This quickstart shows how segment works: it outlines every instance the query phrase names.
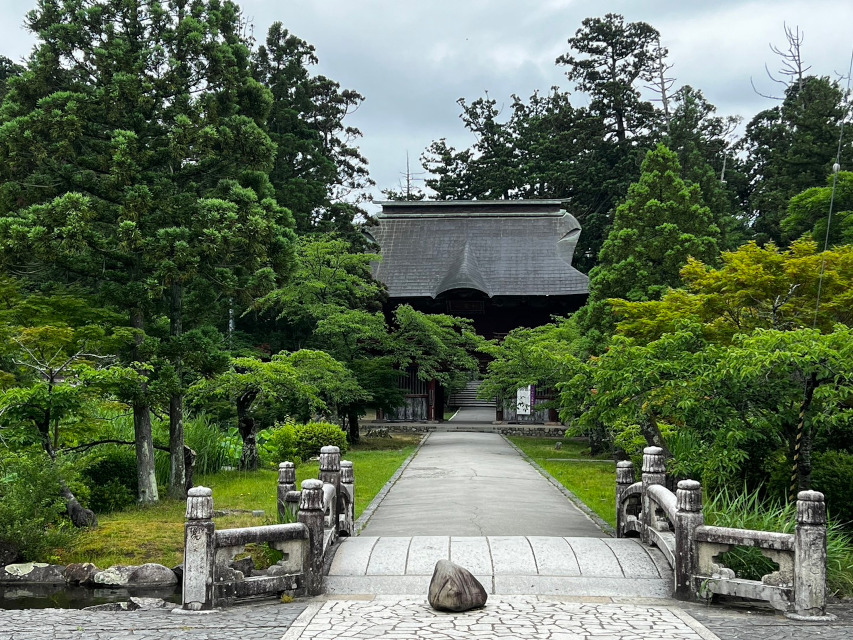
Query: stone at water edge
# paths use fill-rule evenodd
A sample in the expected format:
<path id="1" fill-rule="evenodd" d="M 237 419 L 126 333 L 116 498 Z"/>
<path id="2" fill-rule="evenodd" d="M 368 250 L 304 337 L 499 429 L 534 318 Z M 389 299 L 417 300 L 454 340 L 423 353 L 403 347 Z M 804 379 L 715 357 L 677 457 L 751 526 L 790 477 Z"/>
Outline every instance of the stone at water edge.
<path id="1" fill-rule="evenodd" d="M 482 584 L 466 569 L 446 560 L 439 560 L 436 564 L 433 576 L 429 586 L 428 599 L 430 605 L 436 610 L 460 612 L 483 607 L 486 603 L 488 596 Z"/>
<path id="2" fill-rule="evenodd" d="M 93 563 L 73 563 L 66 566 L 63 574 L 65 579 L 66 583 L 74 585 L 84 585 L 86 586 L 94 584 L 94 576 L 101 571 Z"/>

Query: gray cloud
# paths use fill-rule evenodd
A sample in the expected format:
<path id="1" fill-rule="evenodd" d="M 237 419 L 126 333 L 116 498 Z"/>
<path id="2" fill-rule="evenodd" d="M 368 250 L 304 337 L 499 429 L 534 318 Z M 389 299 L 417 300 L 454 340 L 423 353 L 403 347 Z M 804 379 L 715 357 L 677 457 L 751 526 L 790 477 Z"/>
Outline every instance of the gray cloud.
<path id="1" fill-rule="evenodd" d="M 487 92 L 500 103 L 509 104 L 512 93 L 525 97 L 554 85 L 569 89 L 563 70 L 553 64 L 556 57 L 568 49 L 567 41 L 587 17 L 620 12 L 628 21 L 645 20 L 661 32 L 678 85 L 689 84 L 701 90 L 723 115 L 741 114 L 746 120 L 773 103 L 752 92 L 750 76 L 764 92 L 776 90 L 764 73 L 764 65 L 779 67 L 767 43 L 785 47 L 783 24 L 798 25 L 805 34 L 803 53 L 814 74 L 834 76 L 835 72 L 846 73 L 853 44 L 849 27 L 853 22 L 853 4 L 836 0 L 721 0 L 711 3 L 694 0 L 625 0 L 602 3 L 589 0 L 434 0 L 428 3 L 403 0 L 342 0 L 304 1 L 244 0 L 241 4 L 260 41 L 272 22 L 280 19 L 291 32 L 315 45 L 320 61 L 318 71 L 367 97 L 350 122 L 365 133 L 361 143 L 378 189 L 397 186 L 407 152 L 414 161 L 431 140 L 443 137 L 462 147 L 474 141 L 463 128 L 455 102 L 460 96 L 472 101 Z M 34 6 L 33 0 L 5 0 L 0 7 L 2 53 L 16 59 L 26 54 L 33 42 L 20 27 L 25 11 Z M 576 102 L 583 105 L 584 97 L 575 95 Z"/>

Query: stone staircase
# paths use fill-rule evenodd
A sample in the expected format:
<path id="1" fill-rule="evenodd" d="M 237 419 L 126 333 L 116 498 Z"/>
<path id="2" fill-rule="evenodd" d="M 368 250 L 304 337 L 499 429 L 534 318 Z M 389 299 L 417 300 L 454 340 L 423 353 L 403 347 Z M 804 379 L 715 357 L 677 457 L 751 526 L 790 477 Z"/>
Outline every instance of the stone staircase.
<path id="1" fill-rule="evenodd" d="M 454 407 L 462 407 L 495 408 L 495 404 L 494 400 L 483 400 L 476 397 L 479 389 L 482 384 L 481 380 L 467 382 L 465 388 L 451 395 L 449 402 L 449 406 Z"/>

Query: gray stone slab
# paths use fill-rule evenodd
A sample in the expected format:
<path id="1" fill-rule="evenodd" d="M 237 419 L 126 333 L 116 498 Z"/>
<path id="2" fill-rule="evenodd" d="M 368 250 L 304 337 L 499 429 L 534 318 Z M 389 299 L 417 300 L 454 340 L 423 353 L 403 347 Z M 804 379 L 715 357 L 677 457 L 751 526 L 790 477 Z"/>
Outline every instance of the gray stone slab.
<path id="1" fill-rule="evenodd" d="M 337 575 L 365 575 L 373 547 L 379 538 L 359 536 L 350 538 L 343 538 L 331 564 L 330 573 Z"/>
<path id="2" fill-rule="evenodd" d="M 602 541 L 613 551 L 625 576 L 640 578 L 646 577 L 653 578 L 665 577 L 666 574 L 661 574 L 658 567 L 645 547 L 629 539 L 606 539 Z M 668 574 L 672 574 L 671 568 Z"/>
<path id="3" fill-rule="evenodd" d="M 368 575 L 405 575 L 411 537 L 383 537 L 378 539 L 373 548 L 366 573 Z"/>
<path id="4" fill-rule="evenodd" d="M 515 576 L 497 574 L 494 578 L 494 593 L 506 595 L 547 595 L 611 597 L 642 594 L 646 597 L 657 598 L 670 598 L 672 593 L 672 581 L 663 579 L 649 579 L 594 577 Z"/>
<path id="5" fill-rule="evenodd" d="M 483 537 L 452 537 L 450 541 L 450 560 L 455 563 L 465 568 L 475 575 L 492 575 L 493 569 L 490 549 L 487 539 Z"/>
<path id="6" fill-rule="evenodd" d="M 590 538 L 566 538 L 573 550 L 582 576 L 591 577 L 625 577 L 622 569 L 615 555 L 610 547 L 605 544 L 603 540 Z"/>
<path id="7" fill-rule="evenodd" d="M 428 575 L 383 576 L 326 576 L 324 583 L 324 590 L 327 595 L 351 595 L 362 594 L 385 595 L 416 595 L 426 599 L 432 574 Z M 493 581 L 491 575 L 475 575 L 489 594 L 493 593 Z"/>
<path id="8" fill-rule="evenodd" d="M 571 546 L 564 538 L 552 537 L 543 537 L 529 536 L 527 539 L 533 551 L 537 566 L 539 575 L 548 576 L 580 576 L 580 569 L 577 560 Z"/>
<path id="9" fill-rule="evenodd" d="M 495 575 L 537 575 L 538 571 L 533 553 L 526 537 L 490 536 L 488 540 L 491 551 Z"/>
<path id="10" fill-rule="evenodd" d="M 369 536 L 442 535 L 446 536 L 525 535 L 603 537 L 603 533 L 594 523 L 520 456 L 498 433 L 432 432 L 362 531 Z"/>
<path id="11" fill-rule="evenodd" d="M 409 550 L 408 561 L 406 567 L 406 575 L 425 575 L 432 576 L 436 562 L 441 559 L 449 560 L 449 554 L 450 538 L 445 536 L 417 536 L 412 538 Z"/>

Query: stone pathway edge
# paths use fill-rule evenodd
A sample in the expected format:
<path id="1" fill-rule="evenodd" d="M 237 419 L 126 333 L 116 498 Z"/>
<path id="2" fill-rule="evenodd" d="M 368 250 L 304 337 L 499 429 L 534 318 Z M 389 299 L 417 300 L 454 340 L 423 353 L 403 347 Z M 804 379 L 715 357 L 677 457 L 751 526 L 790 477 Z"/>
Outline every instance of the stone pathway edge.
<path id="1" fill-rule="evenodd" d="M 385 498 L 390 490 L 394 485 L 430 436 L 431 432 L 425 434 L 412 453 L 400 466 L 367 507 L 357 520 L 354 526 L 355 531 L 354 535 L 359 535 L 361 531 L 366 525 L 376 510 Z"/>
<path id="2" fill-rule="evenodd" d="M 614 528 L 597 514 L 581 500 L 578 496 L 561 484 L 561 483 L 504 435 L 501 434 L 505 441 L 527 462 L 532 466 L 564 495 L 605 533 L 611 537 L 615 537 L 616 533 Z"/>

